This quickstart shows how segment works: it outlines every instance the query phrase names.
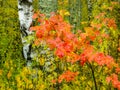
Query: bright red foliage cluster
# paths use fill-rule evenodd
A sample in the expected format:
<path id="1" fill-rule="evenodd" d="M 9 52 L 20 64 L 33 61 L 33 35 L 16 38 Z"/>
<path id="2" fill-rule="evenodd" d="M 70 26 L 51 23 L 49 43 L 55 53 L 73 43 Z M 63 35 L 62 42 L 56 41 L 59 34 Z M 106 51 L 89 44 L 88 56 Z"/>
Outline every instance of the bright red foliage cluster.
<path id="1" fill-rule="evenodd" d="M 116 74 L 112 74 L 112 75 L 106 78 L 106 79 L 109 84 L 111 80 L 113 87 L 118 88 L 116 89 L 120 90 L 120 81 L 118 79 L 118 75 Z"/>
<path id="2" fill-rule="evenodd" d="M 36 32 L 36 36 L 38 37 L 39 41 L 44 41 L 49 45 L 50 49 L 54 49 L 55 51 L 55 55 L 57 55 L 60 59 L 65 57 L 65 60 L 68 62 L 74 63 L 79 61 L 81 65 L 84 65 L 84 63 L 89 62 L 95 62 L 99 65 L 101 66 L 105 65 L 109 68 L 113 67 L 114 65 L 115 67 L 117 66 L 114 61 L 114 60 L 111 56 L 103 54 L 104 53 L 99 52 L 98 53 L 90 43 L 90 41 L 93 41 L 100 35 L 103 37 L 107 37 L 107 35 L 106 34 L 102 35 L 100 33 L 99 28 L 102 26 L 100 25 L 93 25 L 92 23 L 91 27 L 89 27 L 85 28 L 86 33 L 82 33 L 80 30 L 78 33 L 74 34 L 71 31 L 71 25 L 63 20 L 63 18 L 59 15 L 53 15 L 48 19 L 42 18 L 45 16 L 42 14 L 34 14 L 33 19 L 36 19 L 40 25 L 38 26 L 34 26 L 29 29 Z M 73 78 L 78 75 L 76 74 L 78 73 L 69 72 L 71 71 L 67 71 L 61 75 L 60 76 L 58 79 L 59 84 L 60 82 L 61 84 L 62 80 L 66 80 L 68 82 L 75 79 Z M 112 20 L 109 22 L 107 22 L 108 27 L 111 27 L 112 23 L 114 23 L 114 21 Z M 82 51 L 79 53 L 77 53 L 77 51 Z M 112 27 L 116 27 L 115 25 Z M 115 85 L 115 87 L 119 87 L 117 86 Z M 97 28 L 97 29 L 94 28 L 98 27 Z M 115 83 L 113 81 L 111 82 Z M 100 16 L 96 17 L 97 18 Z M 114 80 L 116 79 L 112 79 Z"/>
<path id="3" fill-rule="evenodd" d="M 63 74 L 59 76 L 58 81 L 60 83 L 64 80 L 66 80 L 66 82 L 69 82 L 75 79 L 73 78 L 76 77 L 78 74 L 78 72 L 72 72 L 68 70 L 69 71 L 64 72 Z"/>

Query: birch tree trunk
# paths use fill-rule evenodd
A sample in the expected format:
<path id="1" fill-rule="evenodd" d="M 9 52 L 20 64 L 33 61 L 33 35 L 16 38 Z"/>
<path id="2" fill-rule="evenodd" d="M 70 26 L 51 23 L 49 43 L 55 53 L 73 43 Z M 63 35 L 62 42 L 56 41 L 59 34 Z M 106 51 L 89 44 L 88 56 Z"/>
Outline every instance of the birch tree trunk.
<path id="1" fill-rule="evenodd" d="M 31 60 L 32 56 L 31 55 L 31 43 L 27 43 L 27 39 L 24 39 L 32 33 L 33 32 L 29 31 L 29 27 L 30 28 L 32 21 L 33 9 L 32 4 L 33 0 L 18 0 L 18 10 L 20 25 L 20 29 L 22 33 L 21 35 L 23 46 L 23 54 L 25 59 L 27 60 Z"/>

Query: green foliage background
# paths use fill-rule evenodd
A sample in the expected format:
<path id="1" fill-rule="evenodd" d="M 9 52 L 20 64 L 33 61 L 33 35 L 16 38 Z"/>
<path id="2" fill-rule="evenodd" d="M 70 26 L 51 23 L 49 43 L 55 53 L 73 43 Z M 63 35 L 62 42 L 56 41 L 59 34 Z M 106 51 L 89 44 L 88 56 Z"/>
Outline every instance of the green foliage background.
<path id="1" fill-rule="evenodd" d="M 13 59 L 18 59 L 19 56 L 19 59 L 23 59 L 22 56 L 21 51 L 22 53 L 22 45 L 20 35 L 19 23 L 18 18 L 17 5 L 17 1 L 15 0 L 7 1 L 9 0 L 4 0 L 0 1 L 0 41 L 1 39 L 0 44 L 0 58 L 2 62 L 2 60 Z"/>
<path id="2" fill-rule="evenodd" d="M 17 4 L 17 0 L 0 0 L 0 70 L 4 71 L 2 72 L 3 76 L 0 76 L 0 89 L 4 90 L 8 90 L 9 87 L 14 87 L 15 83 L 15 82 L 13 83 L 14 78 L 15 80 L 15 75 L 20 71 L 21 65 L 23 65 L 25 60 L 23 59 L 22 52 L 22 46 L 20 34 L 19 23 L 18 17 Z M 14 76 L 10 79 L 7 78 L 8 73 L 11 74 L 9 73 L 10 71 L 13 75 Z M 1 88 L 5 86 L 7 88 Z"/>
<path id="3" fill-rule="evenodd" d="M 10 1 L 6 0 L 1 0 L 0 3 L 0 41 L 1 39 L 0 44 L 0 57 L 1 61 L 8 59 L 18 59 L 19 56 L 19 59 L 23 59 L 22 56 L 21 51 L 22 53 L 22 47 L 20 35 L 19 24 L 17 10 L 17 1 L 15 0 Z"/>

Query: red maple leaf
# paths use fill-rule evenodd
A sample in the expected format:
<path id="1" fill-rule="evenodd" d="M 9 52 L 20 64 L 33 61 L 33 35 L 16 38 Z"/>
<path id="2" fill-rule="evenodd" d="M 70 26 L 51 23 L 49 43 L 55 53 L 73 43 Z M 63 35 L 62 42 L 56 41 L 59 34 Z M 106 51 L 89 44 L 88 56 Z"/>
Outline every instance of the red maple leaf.
<path id="1" fill-rule="evenodd" d="M 36 30 L 36 35 L 38 38 L 42 38 L 44 34 L 44 31 L 40 30 L 38 30 L 37 32 Z"/>
<path id="2" fill-rule="evenodd" d="M 54 53 L 60 58 L 62 58 L 65 54 L 63 49 L 61 48 L 57 48 L 56 52 Z"/>
<path id="3" fill-rule="evenodd" d="M 73 81 L 78 74 L 78 72 L 72 72 L 68 70 L 67 71 L 63 73 L 63 74 L 59 76 L 58 81 L 60 83 L 64 80 L 67 82 Z"/>

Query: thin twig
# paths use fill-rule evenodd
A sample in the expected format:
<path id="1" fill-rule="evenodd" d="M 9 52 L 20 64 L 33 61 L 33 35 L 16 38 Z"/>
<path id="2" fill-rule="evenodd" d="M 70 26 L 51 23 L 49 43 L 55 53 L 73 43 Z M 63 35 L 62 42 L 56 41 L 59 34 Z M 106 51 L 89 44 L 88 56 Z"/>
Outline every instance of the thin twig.
<path id="1" fill-rule="evenodd" d="M 95 89 L 95 90 L 99 90 L 97 88 L 96 78 L 95 77 L 94 70 L 91 64 L 90 63 L 86 64 L 89 66 L 92 72 L 92 76 L 94 81 Z"/>

